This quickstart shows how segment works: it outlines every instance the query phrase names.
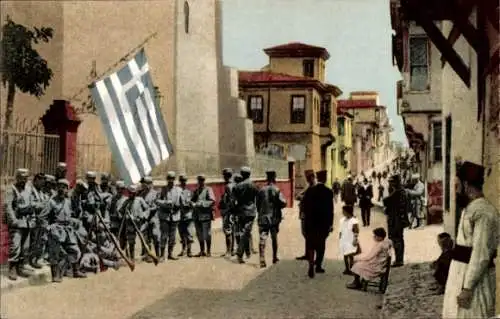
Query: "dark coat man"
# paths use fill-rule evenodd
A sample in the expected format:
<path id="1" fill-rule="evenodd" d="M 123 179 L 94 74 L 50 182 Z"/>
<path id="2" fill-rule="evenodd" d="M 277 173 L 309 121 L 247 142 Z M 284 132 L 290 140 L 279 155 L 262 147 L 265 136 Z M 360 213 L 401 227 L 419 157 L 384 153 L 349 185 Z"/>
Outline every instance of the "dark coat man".
<path id="1" fill-rule="evenodd" d="M 349 206 L 353 206 L 356 202 L 356 189 L 353 183 L 352 177 L 348 177 L 346 181 L 343 183 L 341 193 L 341 198 L 344 203 Z"/>
<path id="2" fill-rule="evenodd" d="M 307 186 L 301 193 L 297 195 L 297 200 L 300 201 L 299 206 L 299 216 L 301 223 L 301 232 L 305 240 L 305 228 L 304 223 L 305 217 L 304 204 L 303 200 L 305 193 L 309 187 L 313 186 L 316 182 L 314 172 L 313 170 L 306 170 L 304 173 L 305 176 L 307 181 Z M 296 258 L 296 260 L 307 260 L 307 246 L 305 245 L 304 255 Z"/>
<path id="3" fill-rule="evenodd" d="M 316 175 L 318 183 L 307 190 L 304 196 L 305 226 L 307 253 L 309 264 L 308 276 L 313 279 L 316 273 L 324 273 L 322 266 L 325 250 L 325 243 L 327 238 L 333 227 L 334 206 L 333 201 L 334 196 L 332 190 L 325 185 L 327 177 L 327 171 L 318 171 Z M 316 253 L 316 259 L 314 258 Z"/>
<path id="4" fill-rule="evenodd" d="M 361 210 L 361 213 L 363 226 L 370 226 L 370 217 L 372 204 L 373 192 L 373 188 L 371 184 L 369 184 L 367 179 L 364 179 L 363 183 L 360 187 L 358 191 L 359 202 L 359 206 Z"/>

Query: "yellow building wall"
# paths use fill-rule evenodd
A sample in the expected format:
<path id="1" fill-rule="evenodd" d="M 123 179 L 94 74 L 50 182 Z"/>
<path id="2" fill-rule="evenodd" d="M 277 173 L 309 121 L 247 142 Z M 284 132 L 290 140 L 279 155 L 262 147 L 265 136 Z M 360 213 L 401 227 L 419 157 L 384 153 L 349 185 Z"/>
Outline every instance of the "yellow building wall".
<path id="1" fill-rule="evenodd" d="M 324 68 L 326 60 L 319 58 L 300 58 L 274 57 L 270 59 L 269 69 L 271 72 L 287 74 L 294 76 L 303 76 L 303 61 L 314 59 L 314 78 L 324 83 L 325 77 L 325 73 Z"/>
<path id="2" fill-rule="evenodd" d="M 355 109 L 353 116 L 354 115 L 355 122 L 374 122 L 375 120 L 375 108 L 367 108 L 365 109 Z"/>

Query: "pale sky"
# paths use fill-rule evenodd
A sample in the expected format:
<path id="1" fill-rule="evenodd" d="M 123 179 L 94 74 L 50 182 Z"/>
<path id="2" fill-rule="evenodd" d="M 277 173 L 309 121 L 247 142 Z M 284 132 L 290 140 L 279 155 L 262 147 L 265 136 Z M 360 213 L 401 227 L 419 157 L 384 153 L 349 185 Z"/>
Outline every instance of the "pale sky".
<path id="1" fill-rule="evenodd" d="M 325 47 L 331 56 L 326 65 L 327 82 L 339 86 L 344 93 L 340 98 L 348 98 L 349 92 L 360 90 L 373 90 L 379 92 L 381 104 L 387 106 L 394 130 L 392 140 L 405 141 L 402 121 L 396 112 L 396 82 L 401 77 L 392 64 L 392 32 L 390 22 L 389 0 L 223 0 L 223 64 L 240 69 L 258 69 L 268 64 L 268 58 L 261 49 L 272 46 L 292 42 L 298 42 Z"/>

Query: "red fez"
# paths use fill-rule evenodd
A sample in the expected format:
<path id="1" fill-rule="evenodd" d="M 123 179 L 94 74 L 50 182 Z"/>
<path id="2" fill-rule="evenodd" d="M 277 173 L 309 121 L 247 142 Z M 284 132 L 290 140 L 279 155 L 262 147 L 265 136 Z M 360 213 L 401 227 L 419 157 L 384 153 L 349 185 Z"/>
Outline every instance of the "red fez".
<path id="1" fill-rule="evenodd" d="M 485 169 L 483 166 L 470 162 L 466 161 L 461 163 L 457 163 L 456 175 L 460 180 L 469 182 L 469 183 L 482 185 L 484 182 L 484 177 Z"/>

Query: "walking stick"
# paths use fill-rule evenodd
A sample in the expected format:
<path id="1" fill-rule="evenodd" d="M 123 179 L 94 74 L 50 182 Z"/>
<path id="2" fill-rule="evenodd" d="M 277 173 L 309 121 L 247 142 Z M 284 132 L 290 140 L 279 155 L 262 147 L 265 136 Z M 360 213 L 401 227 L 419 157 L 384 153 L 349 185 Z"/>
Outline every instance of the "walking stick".
<path id="1" fill-rule="evenodd" d="M 121 248 L 117 239 L 116 238 L 111 232 L 103 219 L 103 218 L 100 213 L 97 210 L 96 215 L 97 217 L 103 226 L 107 236 L 110 238 L 113 243 L 121 256 L 124 259 L 131 271 L 134 271 L 135 267 L 135 263 L 128 258 L 127 257 L 125 253 Z"/>
<path id="2" fill-rule="evenodd" d="M 159 262 L 159 260 L 155 253 L 151 249 L 151 248 L 147 243 L 142 234 L 142 233 L 137 225 L 133 219 L 128 209 L 125 209 L 125 213 L 129 216 L 131 222 L 141 242 L 141 243 L 145 249 L 147 254 L 151 257 L 155 266 L 157 266 Z"/>

